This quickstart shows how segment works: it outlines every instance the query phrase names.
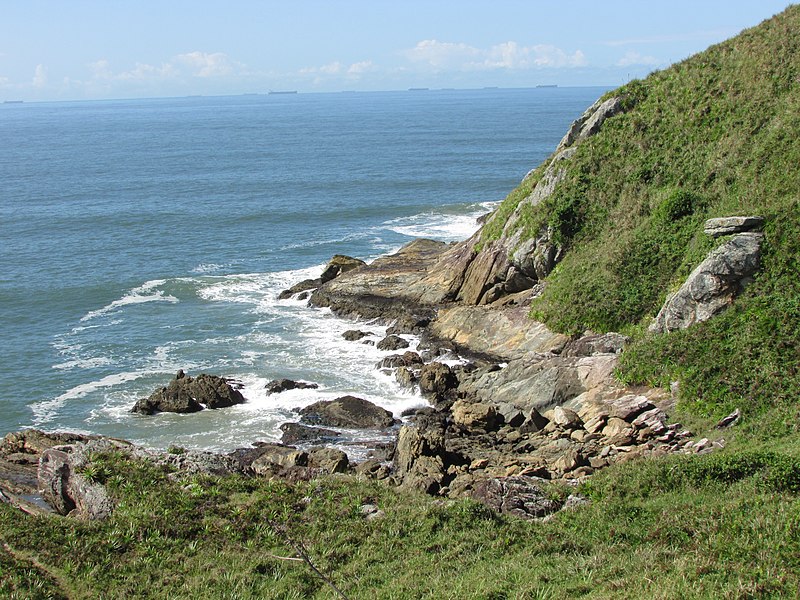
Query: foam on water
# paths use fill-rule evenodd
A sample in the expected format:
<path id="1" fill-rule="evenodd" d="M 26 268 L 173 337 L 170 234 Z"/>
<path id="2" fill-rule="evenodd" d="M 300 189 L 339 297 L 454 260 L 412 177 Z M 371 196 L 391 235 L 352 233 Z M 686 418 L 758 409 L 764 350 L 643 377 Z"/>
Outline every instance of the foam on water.
<path id="1" fill-rule="evenodd" d="M 132 290 L 124 296 L 97 310 L 91 311 L 81 318 L 82 323 L 121 309 L 128 305 L 152 302 L 164 302 L 177 303 L 179 299 L 170 295 L 165 295 L 163 290 L 155 289 L 165 284 L 166 280 L 159 280 L 149 281 L 138 287 Z"/>

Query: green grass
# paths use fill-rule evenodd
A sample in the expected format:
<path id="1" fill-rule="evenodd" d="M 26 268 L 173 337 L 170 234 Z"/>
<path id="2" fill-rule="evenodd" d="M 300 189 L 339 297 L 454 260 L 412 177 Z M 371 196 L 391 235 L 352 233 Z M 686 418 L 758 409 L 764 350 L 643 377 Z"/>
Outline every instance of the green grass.
<path id="1" fill-rule="evenodd" d="M 339 477 L 294 484 L 256 479 L 202 477 L 178 484 L 160 470 L 113 455 L 95 458 L 109 474 L 108 485 L 119 506 L 112 519 L 102 523 L 86 523 L 70 519 L 22 516 L 6 505 L 0 506 L 0 542 L 4 550 L 0 591 L 7 598 L 334 598 L 331 588 L 304 563 L 280 559 L 294 557 L 300 543 L 316 566 L 350 598 L 715 598 L 789 597 L 797 592 L 800 581 L 800 461 L 786 448 L 736 451 L 697 457 L 675 457 L 628 463 L 596 475 L 583 490 L 594 502 L 545 522 L 528 522 L 498 516 L 472 501 L 442 501 L 397 491 L 383 484 Z M 376 503 L 387 515 L 382 519 L 367 522 L 358 509 L 365 502 Z"/>

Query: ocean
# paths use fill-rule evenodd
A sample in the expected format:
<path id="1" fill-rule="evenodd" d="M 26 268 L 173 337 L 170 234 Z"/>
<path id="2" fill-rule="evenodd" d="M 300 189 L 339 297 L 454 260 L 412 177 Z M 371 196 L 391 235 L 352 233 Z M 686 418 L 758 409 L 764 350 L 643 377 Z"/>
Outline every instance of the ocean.
<path id="1" fill-rule="evenodd" d="M 152 448 L 182 447 L 222 451 L 280 438 L 279 424 L 298 419 L 291 409 L 352 393 L 399 413 L 426 401 L 374 367 L 385 353 L 370 345 L 342 340 L 341 333 L 354 327 L 374 332 L 376 341 L 386 329 L 373 323 L 352 323 L 296 300 L 278 301 L 278 293 L 303 278 L 316 277 L 333 254 L 345 254 L 371 261 L 419 236 L 448 241 L 463 240 L 477 229 L 476 218 L 490 210 L 553 150 L 568 126 L 606 90 L 602 87 L 271 95 L 11 104 L 0 105 L 0 255 L 3 261 L 0 276 L 0 435 L 26 427 L 100 434 L 128 439 Z M 148 417 L 129 413 L 135 401 L 167 383 L 180 368 L 193 375 L 205 372 L 233 378 L 244 384 L 245 405 L 185 415 L 163 414 Z M 284 377 L 317 383 L 321 387 L 267 396 L 263 386 L 271 380 Z"/>

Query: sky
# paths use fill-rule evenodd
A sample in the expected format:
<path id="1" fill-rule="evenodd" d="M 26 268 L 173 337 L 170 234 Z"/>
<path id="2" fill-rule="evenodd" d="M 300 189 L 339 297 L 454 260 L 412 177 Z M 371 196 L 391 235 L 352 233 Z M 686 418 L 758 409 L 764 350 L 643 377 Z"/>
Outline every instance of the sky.
<path id="1" fill-rule="evenodd" d="M 292 90 L 312 92 L 403 90 L 414 87 L 447 88 L 618 85 L 674 63 L 757 24 L 791 5 L 785 0 L 351 0 L 0 0 L 0 100 L 42 101 L 241 94 Z"/>

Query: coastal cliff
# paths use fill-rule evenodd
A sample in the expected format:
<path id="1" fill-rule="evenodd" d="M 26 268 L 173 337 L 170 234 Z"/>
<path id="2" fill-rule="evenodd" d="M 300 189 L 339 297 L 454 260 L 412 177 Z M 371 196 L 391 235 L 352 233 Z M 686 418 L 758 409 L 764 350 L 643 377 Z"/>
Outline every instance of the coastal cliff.
<path id="1" fill-rule="evenodd" d="M 785 597 L 798 592 L 800 460 L 800 264 L 800 6 L 688 60 L 608 93 L 577 119 L 549 158 L 527 175 L 470 239 L 453 245 L 422 239 L 368 265 L 338 256 L 336 272 L 286 294 L 310 294 L 310 302 L 352 319 L 377 319 L 392 326 L 386 341 L 401 346 L 396 335 L 419 335 L 421 346 L 382 363 L 402 383 L 420 390 L 430 402 L 398 428 L 396 443 L 356 467 L 339 451 L 302 443 L 335 440 L 338 421 L 323 422 L 316 406 L 312 424 L 333 428 L 290 427 L 298 446 L 263 443 L 222 456 L 189 452 L 179 447 L 151 454 L 119 440 L 101 440 L 75 434 L 11 433 L 0 446 L 6 483 L 0 491 L 0 592 L 16 597 L 193 596 L 211 591 L 213 597 L 323 597 L 331 587 L 355 597 Z M 334 400 L 335 415 L 373 409 L 356 397 Z M 72 518 L 45 516 L 37 488 L 56 511 Z M 377 427 L 394 427 L 393 416 L 376 411 Z M 297 383 L 280 381 L 274 392 Z"/>

